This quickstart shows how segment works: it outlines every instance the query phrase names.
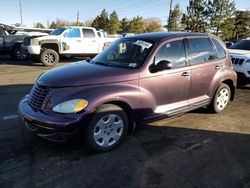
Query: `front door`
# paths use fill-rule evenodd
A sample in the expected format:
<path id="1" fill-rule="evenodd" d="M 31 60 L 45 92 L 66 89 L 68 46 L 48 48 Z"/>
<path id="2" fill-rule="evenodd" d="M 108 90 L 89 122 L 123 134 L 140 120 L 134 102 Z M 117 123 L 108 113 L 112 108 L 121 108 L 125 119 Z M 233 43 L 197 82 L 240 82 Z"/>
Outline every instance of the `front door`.
<path id="1" fill-rule="evenodd" d="M 61 38 L 61 53 L 64 54 L 82 54 L 84 52 L 82 47 L 81 46 L 82 40 L 81 33 L 79 28 L 68 28 L 64 33 Z"/>
<path id="2" fill-rule="evenodd" d="M 168 61 L 172 63 L 172 68 L 170 69 L 157 72 L 152 72 L 145 76 L 140 77 L 139 85 L 142 89 L 142 104 L 146 106 L 143 108 L 154 106 L 152 113 L 148 118 L 163 114 L 172 115 L 177 113 L 181 111 L 186 111 L 188 107 L 188 97 L 190 85 L 190 69 L 186 62 L 186 56 L 184 44 L 183 40 L 178 40 L 165 43 L 159 47 L 155 54 L 154 63 L 156 65 L 163 60 Z"/>

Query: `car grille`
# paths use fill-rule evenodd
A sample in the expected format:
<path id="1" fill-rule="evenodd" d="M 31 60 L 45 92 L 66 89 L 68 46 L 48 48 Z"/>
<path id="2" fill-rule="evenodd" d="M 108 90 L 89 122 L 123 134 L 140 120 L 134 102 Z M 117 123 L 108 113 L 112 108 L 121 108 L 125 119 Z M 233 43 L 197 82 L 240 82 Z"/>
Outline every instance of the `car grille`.
<path id="1" fill-rule="evenodd" d="M 233 64 L 238 65 L 242 65 L 244 61 L 244 59 L 237 58 L 233 58 L 233 56 L 231 59 Z"/>
<path id="2" fill-rule="evenodd" d="M 37 85 L 34 85 L 30 93 L 30 95 L 28 101 L 29 105 L 36 111 L 38 111 L 42 106 L 50 90 L 50 88 L 48 87 L 42 86 L 35 84 Z"/>

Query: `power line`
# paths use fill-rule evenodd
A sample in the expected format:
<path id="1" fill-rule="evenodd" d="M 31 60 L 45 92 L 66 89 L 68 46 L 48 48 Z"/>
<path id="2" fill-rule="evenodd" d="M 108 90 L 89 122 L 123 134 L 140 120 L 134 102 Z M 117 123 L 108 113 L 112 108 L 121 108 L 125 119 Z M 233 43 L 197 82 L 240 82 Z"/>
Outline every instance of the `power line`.
<path id="1" fill-rule="evenodd" d="M 19 4 L 20 14 L 20 18 L 21 24 L 19 25 L 23 26 L 22 12 L 21 0 L 19 0 Z"/>
<path id="2" fill-rule="evenodd" d="M 76 25 L 79 26 L 79 9 L 77 13 L 77 18 Z"/>
<path id="3" fill-rule="evenodd" d="M 168 26 L 170 23 L 170 19 L 172 12 L 172 0 L 170 0 L 170 4 L 169 13 L 168 22 Z"/>

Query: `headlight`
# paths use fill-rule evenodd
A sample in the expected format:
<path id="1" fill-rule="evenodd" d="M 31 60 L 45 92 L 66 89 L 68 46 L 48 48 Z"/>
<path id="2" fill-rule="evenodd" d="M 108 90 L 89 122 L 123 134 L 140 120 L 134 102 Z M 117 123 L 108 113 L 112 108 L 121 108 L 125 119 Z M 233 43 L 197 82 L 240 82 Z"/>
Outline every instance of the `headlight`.
<path id="1" fill-rule="evenodd" d="M 30 41 L 30 45 L 39 45 L 39 40 L 36 38 L 32 38 Z"/>
<path id="2" fill-rule="evenodd" d="M 74 113 L 78 112 L 82 110 L 88 105 L 88 101 L 87 101 L 83 99 L 75 99 L 67 101 L 61 103 L 57 105 L 53 108 L 53 111 L 60 113 Z"/>

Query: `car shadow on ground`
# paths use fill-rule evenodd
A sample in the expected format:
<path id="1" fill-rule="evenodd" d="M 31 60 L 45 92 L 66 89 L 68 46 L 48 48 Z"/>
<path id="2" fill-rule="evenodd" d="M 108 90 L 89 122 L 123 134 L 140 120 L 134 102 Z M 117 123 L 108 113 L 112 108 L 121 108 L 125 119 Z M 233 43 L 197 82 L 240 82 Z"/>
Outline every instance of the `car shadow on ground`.
<path id="1" fill-rule="evenodd" d="M 17 109 L 18 103 L 23 96 L 28 93 L 33 85 L 27 84 L 25 85 L 16 85 L 0 86 L 0 151 L 0 187 L 53 187 L 57 186 L 64 187 L 99 187 L 104 184 L 107 187 L 250 187 L 250 181 L 250 134 L 246 133 L 228 132 L 217 131 L 216 128 L 212 131 L 200 129 L 184 128 L 178 127 L 178 116 L 176 121 L 165 121 L 158 126 L 153 123 L 144 126 L 127 137 L 124 142 L 119 147 L 112 151 L 103 153 L 91 153 L 87 151 L 83 141 L 85 139 L 81 135 L 70 141 L 65 143 L 56 143 L 48 141 L 38 137 L 27 131 L 24 127 L 24 123 L 19 119 L 15 119 L 3 120 L 2 117 L 7 114 L 17 113 Z"/>

